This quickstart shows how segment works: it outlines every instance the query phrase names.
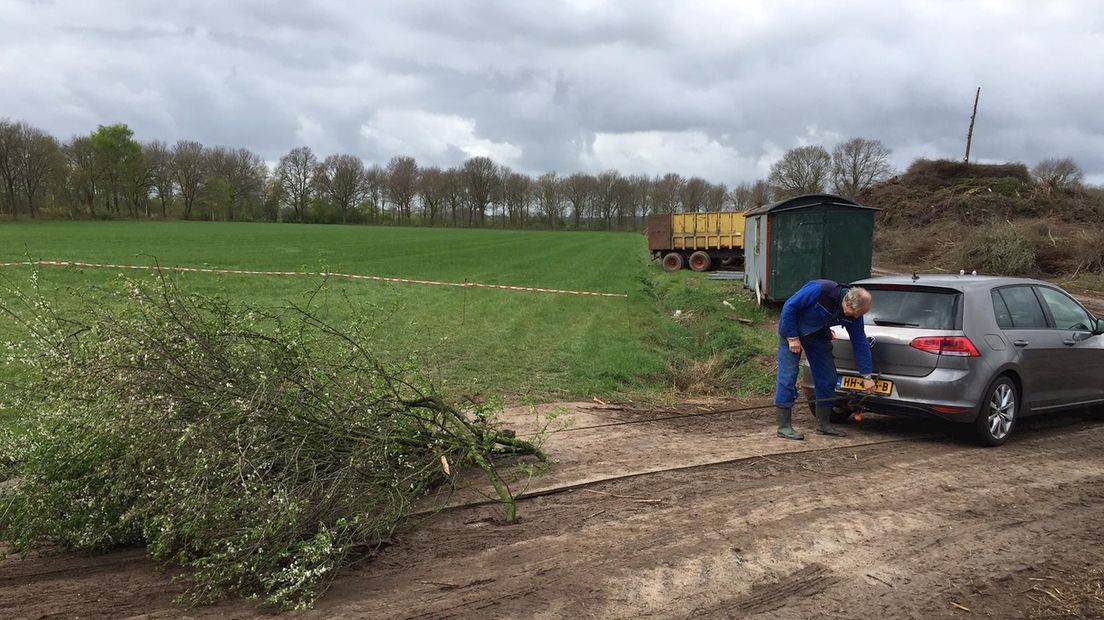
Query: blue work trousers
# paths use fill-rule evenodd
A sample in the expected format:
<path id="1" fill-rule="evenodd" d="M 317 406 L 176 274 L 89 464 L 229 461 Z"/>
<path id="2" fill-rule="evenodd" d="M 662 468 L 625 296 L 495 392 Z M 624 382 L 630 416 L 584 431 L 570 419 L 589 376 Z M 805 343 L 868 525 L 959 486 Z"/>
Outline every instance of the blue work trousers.
<path id="1" fill-rule="evenodd" d="M 821 404 L 830 404 L 835 395 L 837 372 L 832 353 L 832 341 L 828 328 L 799 338 L 811 369 L 814 385 L 814 391 L 817 402 Z M 778 377 L 774 402 L 776 406 L 789 408 L 798 401 L 797 383 L 800 367 L 800 355 L 791 352 L 786 338 L 780 336 L 778 352 Z"/>

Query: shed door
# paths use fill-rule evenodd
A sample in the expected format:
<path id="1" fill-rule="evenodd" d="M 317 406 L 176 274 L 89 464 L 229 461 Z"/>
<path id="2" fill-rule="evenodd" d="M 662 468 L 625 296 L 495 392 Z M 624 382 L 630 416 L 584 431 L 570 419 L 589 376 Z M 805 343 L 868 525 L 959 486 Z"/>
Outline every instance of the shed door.
<path id="1" fill-rule="evenodd" d="M 788 298 L 809 280 L 821 278 L 823 260 L 825 229 L 823 209 L 799 209 L 777 213 L 771 220 L 771 247 L 769 289 L 768 297 L 777 300 Z"/>
<path id="2" fill-rule="evenodd" d="M 868 210 L 848 209 L 825 210 L 824 227 L 825 238 L 822 277 L 843 283 L 848 283 L 870 277 L 872 253 L 873 223 L 873 212 Z"/>

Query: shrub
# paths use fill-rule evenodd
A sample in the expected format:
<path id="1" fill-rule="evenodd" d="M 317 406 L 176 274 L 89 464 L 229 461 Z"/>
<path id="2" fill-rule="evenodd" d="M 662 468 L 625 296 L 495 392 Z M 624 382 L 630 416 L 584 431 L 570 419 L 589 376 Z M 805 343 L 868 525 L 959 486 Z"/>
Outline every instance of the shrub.
<path id="1" fill-rule="evenodd" d="M 990 232 L 978 237 L 964 249 L 963 261 L 967 269 L 976 269 L 980 272 L 997 275 L 1021 275 L 1033 273 L 1036 268 L 1036 254 L 1035 247 L 1018 229 L 1011 225 L 1000 225 Z"/>
<path id="2" fill-rule="evenodd" d="M 153 558 L 188 567 L 193 584 L 184 600 L 202 604 L 235 592 L 279 607 L 306 607 L 323 592 L 340 568 L 387 541 L 420 496 L 447 480 L 447 469 L 473 464 L 482 468 L 513 511 L 512 497 L 491 460 L 495 455 L 542 455 L 538 444 L 521 441 L 497 425 L 494 406 L 462 411 L 433 394 L 410 360 L 387 361 L 374 354 L 370 322 L 340 330 L 323 322 L 308 308 L 264 309 L 181 292 L 170 280 L 159 276 L 153 283 L 128 281 L 127 291 L 93 296 L 73 315 L 61 316 L 44 296 L 11 290 L 0 310 L 29 329 L 34 338 L 18 359 L 34 373 L 34 390 L 20 397 L 28 418 L 22 433 L 0 434 L 0 450 L 10 455 L 15 484 L 0 492 L 0 536 L 20 552 L 50 540 L 72 549 L 94 551 L 119 545 L 145 544 Z"/>

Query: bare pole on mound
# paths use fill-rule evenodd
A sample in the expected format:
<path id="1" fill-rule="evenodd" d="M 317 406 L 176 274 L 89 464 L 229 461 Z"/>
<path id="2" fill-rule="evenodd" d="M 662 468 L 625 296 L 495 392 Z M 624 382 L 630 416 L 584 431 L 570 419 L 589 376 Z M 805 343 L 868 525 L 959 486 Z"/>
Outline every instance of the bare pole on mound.
<path id="1" fill-rule="evenodd" d="M 969 162 L 970 152 L 972 140 L 972 135 L 974 127 L 979 97 L 980 97 L 980 87 L 978 87 L 976 94 L 967 137 L 965 157 L 964 162 L 968 164 Z"/>

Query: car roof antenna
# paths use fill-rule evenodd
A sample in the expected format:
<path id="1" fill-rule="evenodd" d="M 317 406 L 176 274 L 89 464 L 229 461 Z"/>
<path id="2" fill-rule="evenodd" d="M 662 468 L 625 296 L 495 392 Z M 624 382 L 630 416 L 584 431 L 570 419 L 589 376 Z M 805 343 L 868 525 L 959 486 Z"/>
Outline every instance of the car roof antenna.
<path id="1" fill-rule="evenodd" d="M 912 281 L 914 282 L 918 280 L 920 278 L 915 270 L 912 275 Z"/>

